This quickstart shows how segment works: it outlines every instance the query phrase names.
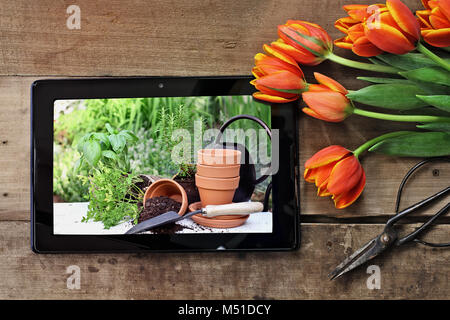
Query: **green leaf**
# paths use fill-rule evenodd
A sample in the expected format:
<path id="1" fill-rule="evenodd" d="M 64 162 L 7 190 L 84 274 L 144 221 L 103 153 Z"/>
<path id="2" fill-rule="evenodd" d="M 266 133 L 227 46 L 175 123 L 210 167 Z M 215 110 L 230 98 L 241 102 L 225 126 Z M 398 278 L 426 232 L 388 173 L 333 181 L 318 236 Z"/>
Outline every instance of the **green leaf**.
<path id="1" fill-rule="evenodd" d="M 422 133 L 417 133 L 401 136 L 384 140 L 371 147 L 369 151 L 395 156 L 420 157 L 424 157 L 445 156 L 450 155 L 450 134 L 445 132 L 424 132 Z"/>
<path id="2" fill-rule="evenodd" d="M 77 147 L 77 151 L 81 153 L 83 152 L 83 149 L 84 145 L 89 139 L 93 134 L 94 133 L 89 133 L 84 135 L 78 140 Z"/>
<path id="3" fill-rule="evenodd" d="M 358 80 L 361 80 L 373 83 L 385 84 L 392 83 L 398 83 L 409 84 L 413 84 L 412 82 L 406 79 L 396 78 L 392 78 L 372 77 L 357 77 Z"/>
<path id="4" fill-rule="evenodd" d="M 116 153 L 120 153 L 123 149 L 125 147 L 126 141 L 124 137 L 119 135 L 118 135 L 113 134 L 108 137 L 110 142 L 113 149 Z"/>
<path id="5" fill-rule="evenodd" d="M 74 174 L 78 173 L 82 166 L 82 162 L 83 158 L 79 158 L 74 164 L 73 168 L 73 172 Z"/>
<path id="6" fill-rule="evenodd" d="M 446 132 L 450 133 L 450 123 L 426 123 L 428 124 L 417 125 L 418 128 L 427 130 L 432 131 L 439 131 Z"/>
<path id="7" fill-rule="evenodd" d="M 430 106 L 425 107 L 416 109 L 399 111 L 399 113 L 409 115 L 427 115 L 431 116 L 448 117 L 449 115 L 447 112 L 431 106 Z"/>
<path id="8" fill-rule="evenodd" d="M 399 74 L 410 80 L 416 80 L 423 81 L 443 85 L 450 86 L 450 73 L 442 68 L 437 66 L 433 67 L 429 67 L 421 68 L 409 71 L 399 72 Z"/>
<path id="9" fill-rule="evenodd" d="M 368 86 L 359 90 L 350 92 L 347 96 L 351 100 L 368 105 L 390 109 L 399 110 L 408 110 L 422 107 L 428 104 L 417 98 L 416 95 L 420 95 L 424 93 L 418 86 L 411 84 L 376 84 L 374 85 Z"/>
<path id="10" fill-rule="evenodd" d="M 117 160 L 118 158 L 116 153 L 110 150 L 106 150 L 102 151 L 102 156 L 113 160 Z"/>
<path id="11" fill-rule="evenodd" d="M 386 54 L 378 55 L 377 58 L 386 63 L 390 65 L 398 68 L 404 70 L 410 70 L 430 66 L 436 66 L 436 64 L 430 59 L 420 53 L 409 53 L 402 55 Z"/>
<path id="12" fill-rule="evenodd" d="M 104 149 L 108 149 L 110 145 L 110 143 L 108 139 L 108 136 L 104 133 L 93 133 L 93 137 L 94 137 L 101 142 L 102 146 Z"/>
<path id="13" fill-rule="evenodd" d="M 101 156 L 101 147 L 99 142 L 94 140 L 90 140 L 86 141 L 83 147 L 83 155 L 88 162 L 91 166 L 95 166 L 98 162 Z"/>
<path id="14" fill-rule="evenodd" d="M 450 112 L 450 95 L 437 95 L 429 96 L 417 95 L 417 97 L 428 104 L 433 106 L 441 110 L 448 112 Z"/>
<path id="15" fill-rule="evenodd" d="M 113 129 L 109 123 L 107 123 L 106 122 L 105 127 L 110 134 L 114 134 L 116 133 L 114 129 Z"/>
<path id="16" fill-rule="evenodd" d="M 138 138 L 132 131 L 128 130 L 123 130 L 117 135 L 120 135 L 124 137 L 127 141 L 133 142 L 137 142 L 139 140 Z"/>
<path id="17" fill-rule="evenodd" d="M 374 64 L 379 65 L 385 66 L 389 66 L 388 64 L 378 59 L 377 59 L 376 55 L 375 57 L 367 58 L 368 60 Z"/>

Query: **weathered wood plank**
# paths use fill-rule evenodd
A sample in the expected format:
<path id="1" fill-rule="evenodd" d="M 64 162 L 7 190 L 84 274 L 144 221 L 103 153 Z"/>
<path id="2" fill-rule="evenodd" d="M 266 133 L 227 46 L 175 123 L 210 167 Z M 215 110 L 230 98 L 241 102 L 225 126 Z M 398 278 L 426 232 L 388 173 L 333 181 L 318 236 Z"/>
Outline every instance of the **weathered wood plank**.
<path id="1" fill-rule="evenodd" d="M 332 282 L 327 279 L 327 274 L 348 254 L 357 249 L 382 229 L 381 225 L 307 224 L 302 226 L 303 241 L 301 250 L 288 253 L 232 253 L 151 254 L 35 255 L 29 248 L 29 222 L 6 222 L 0 223 L 0 298 L 79 299 L 184 299 L 355 299 L 389 298 L 398 299 L 445 299 L 450 295 L 449 272 L 450 251 L 427 248 L 419 245 L 408 245 L 373 260 L 372 265 L 379 265 L 381 272 L 381 290 L 368 290 L 366 283 L 369 276 L 366 272 L 367 265 L 342 278 Z M 66 285 L 69 275 L 65 271 L 69 265 L 79 265 L 81 273 L 81 290 L 69 290 Z M 450 226 L 436 226 L 428 237 L 433 240 L 444 240 L 450 233 Z"/>
<path id="2" fill-rule="evenodd" d="M 0 75 L 65 75 L 96 76 L 113 75 L 117 76 L 142 75 L 226 75 L 249 74 L 255 53 L 262 50 L 262 44 L 276 40 L 276 26 L 283 23 L 288 19 L 297 19 L 313 21 L 322 25 L 334 39 L 343 35 L 333 27 L 335 20 L 345 15 L 341 7 L 349 2 L 344 0 L 301 1 L 293 0 L 262 1 L 256 0 L 227 2 L 214 0 L 170 1 L 157 0 L 152 2 L 136 0 L 124 2 L 119 0 L 101 1 L 80 0 L 75 3 L 81 8 L 81 30 L 70 30 L 65 26 L 68 15 L 65 9 L 74 2 L 45 0 L 35 1 L 0 1 Z M 420 8 L 420 2 L 415 0 L 405 0 L 412 9 Z M 358 3 L 374 3 L 370 0 L 362 0 Z"/>

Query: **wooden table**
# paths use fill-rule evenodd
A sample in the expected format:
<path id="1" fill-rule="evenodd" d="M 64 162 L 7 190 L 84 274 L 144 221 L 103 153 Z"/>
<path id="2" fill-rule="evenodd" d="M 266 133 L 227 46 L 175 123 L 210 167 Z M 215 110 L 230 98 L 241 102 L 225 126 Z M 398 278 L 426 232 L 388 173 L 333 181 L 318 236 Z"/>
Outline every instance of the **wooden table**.
<path id="1" fill-rule="evenodd" d="M 288 19 L 314 20 L 328 30 L 334 39 L 341 35 L 332 27 L 335 20 L 345 14 L 339 7 L 352 1 L 263 0 L 235 1 L 172 1 L 154 0 L 151 4 L 144 1 L 75 1 L 81 9 L 81 30 L 70 30 L 66 27 L 67 9 L 71 1 L 2 1 L 0 6 L 0 298 L 59 298 L 66 299 L 89 298 L 121 298 L 268 299 L 419 298 L 432 299 L 450 297 L 450 251 L 409 245 L 372 261 L 381 270 L 381 289 L 368 289 L 366 266 L 334 282 L 328 281 L 326 274 L 348 254 L 358 248 L 382 229 L 382 224 L 393 211 L 395 193 L 401 178 L 417 159 L 393 159 L 377 155 L 366 156 L 362 161 L 367 173 L 367 185 L 361 199 L 347 210 L 336 211 L 329 199 L 317 198 L 312 184 L 301 183 L 302 245 L 299 251 L 288 253 L 155 254 L 37 255 L 30 251 L 30 187 L 30 98 L 30 84 L 36 79 L 62 77 L 161 75 L 233 75 L 250 74 L 254 54 L 262 50 L 262 44 L 276 39 L 276 26 Z M 367 139 L 394 129 L 392 123 L 368 120 L 355 116 L 343 123 L 329 124 L 307 117 L 300 117 L 301 164 L 316 151 L 330 144 L 340 144 L 353 149 Z M 354 77 L 363 73 L 329 63 L 323 63 L 318 70 L 337 78 L 349 88 L 355 89 L 364 85 Z M 420 183 L 414 184 L 415 194 L 408 201 L 420 200 L 430 190 L 437 178 L 427 171 Z M 72 265 L 80 266 L 81 286 L 79 290 L 67 290 L 67 268 Z M 448 239 L 450 228 L 447 218 L 427 238 L 435 241 Z M 403 228 L 410 230 L 424 217 L 418 216 Z M 420 0 L 404 0 L 413 9 L 419 9 Z M 443 171 L 438 179 L 448 179 L 450 173 Z M 311 81 L 311 68 L 304 69 Z M 395 128 L 412 127 L 397 124 Z"/>

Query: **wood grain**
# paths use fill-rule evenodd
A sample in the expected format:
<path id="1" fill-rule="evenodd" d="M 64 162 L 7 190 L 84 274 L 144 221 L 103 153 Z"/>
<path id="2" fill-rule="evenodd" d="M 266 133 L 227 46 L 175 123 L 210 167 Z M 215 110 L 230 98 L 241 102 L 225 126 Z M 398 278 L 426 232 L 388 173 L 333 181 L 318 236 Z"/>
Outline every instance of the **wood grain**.
<path id="1" fill-rule="evenodd" d="M 379 265 L 381 272 L 381 290 L 369 290 L 366 283 L 369 276 L 366 265 L 350 274 L 334 281 L 329 281 L 326 276 L 343 258 L 362 245 L 383 228 L 379 225 L 313 224 L 302 225 L 303 240 L 301 251 L 282 253 L 153 254 L 36 255 L 29 250 L 29 222 L 1 222 L 0 227 L 0 299 L 24 298 L 29 299 L 207 299 L 360 299 L 387 298 L 446 299 L 450 294 L 449 278 L 450 266 L 450 251 L 427 248 L 419 245 L 408 245 L 372 260 L 371 265 Z M 81 290 L 69 290 L 66 285 L 69 275 L 65 272 L 70 265 L 79 265 L 81 273 Z M 442 242 L 450 233 L 450 226 L 437 226 L 429 235 L 429 239 Z M 412 230 L 412 226 L 407 226 L 407 230 Z"/>
<path id="2" fill-rule="evenodd" d="M 0 75 L 57 75 L 102 76 L 159 75 L 228 75 L 249 74 L 255 53 L 262 50 L 262 44 L 276 40 L 276 26 L 283 23 L 288 19 L 314 20 L 328 30 L 334 39 L 343 35 L 333 27 L 334 21 L 346 14 L 340 7 L 349 1 L 339 0 L 306 1 L 290 0 L 264 1 L 256 0 L 231 2 L 214 0 L 171 1 L 157 0 L 151 1 L 133 0 L 125 2 L 118 0 L 103 1 L 76 0 L 81 12 L 81 30 L 70 30 L 66 27 L 67 7 L 75 2 L 66 0 L 62 1 L 43 0 L 35 1 L 18 0 L 14 1 L 0 1 Z M 420 1 L 408 0 L 407 4 L 413 9 L 419 8 Z M 374 1 L 362 0 L 357 3 L 370 3 Z"/>

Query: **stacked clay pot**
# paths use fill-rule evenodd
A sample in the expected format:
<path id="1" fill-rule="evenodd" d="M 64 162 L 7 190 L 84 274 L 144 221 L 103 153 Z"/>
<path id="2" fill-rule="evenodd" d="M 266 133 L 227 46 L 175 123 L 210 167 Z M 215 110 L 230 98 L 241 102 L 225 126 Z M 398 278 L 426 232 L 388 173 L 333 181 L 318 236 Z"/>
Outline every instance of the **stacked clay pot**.
<path id="1" fill-rule="evenodd" d="M 189 206 L 190 211 L 194 211 L 209 205 L 219 205 L 232 203 L 235 192 L 239 184 L 239 179 L 241 152 L 233 149 L 203 149 L 198 152 L 197 171 L 195 178 L 197 187 L 199 191 L 201 202 L 194 203 Z M 226 215 L 209 218 L 199 214 L 191 217 L 195 222 L 206 227 L 219 228 L 232 228 L 237 227 L 245 223 L 249 216 Z"/>
<path id="2" fill-rule="evenodd" d="M 199 191 L 202 207 L 209 205 L 214 205 L 227 204 L 231 203 L 235 192 L 239 184 L 239 176 L 241 152 L 233 149 L 203 149 L 198 151 L 197 170 L 195 177 L 196 185 Z"/>

